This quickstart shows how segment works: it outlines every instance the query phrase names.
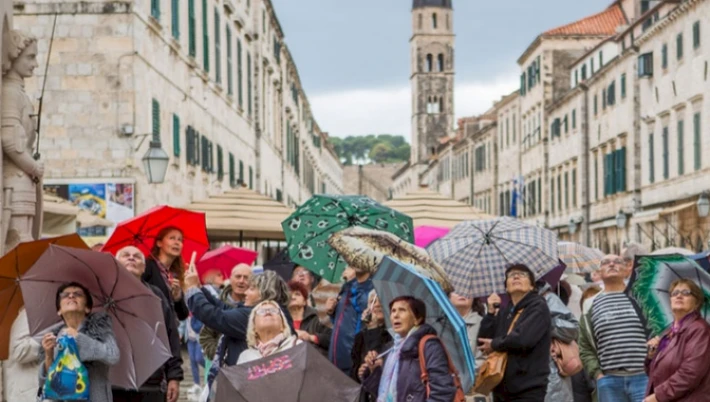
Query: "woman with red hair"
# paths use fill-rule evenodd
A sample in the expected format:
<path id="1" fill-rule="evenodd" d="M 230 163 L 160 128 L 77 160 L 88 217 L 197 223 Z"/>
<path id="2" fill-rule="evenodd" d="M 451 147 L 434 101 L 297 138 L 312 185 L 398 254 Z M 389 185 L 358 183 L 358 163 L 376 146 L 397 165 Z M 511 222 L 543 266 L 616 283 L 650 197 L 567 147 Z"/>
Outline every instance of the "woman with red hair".
<path id="1" fill-rule="evenodd" d="M 321 323 L 316 310 L 307 303 L 309 293 L 307 287 L 302 283 L 296 280 L 291 280 L 288 284 L 291 294 L 288 309 L 293 321 L 295 329 L 299 339 L 303 341 L 312 343 L 321 353 L 327 356 L 332 330 Z"/>
<path id="2" fill-rule="evenodd" d="M 178 319 L 182 321 L 188 318 L 189 314 L 189 310 L 185 301 L 183 293 L 185 269 L 184 263 L 182 258 L 183 242 L 183 235 L 182 231 L 174 227 L 164 227 L 157 235 L 149 257 L 146 261 L 145 271 L 142 277 L 143 281 L 160 289 L 168 300 L 172 300 L 174 310 Z"/>

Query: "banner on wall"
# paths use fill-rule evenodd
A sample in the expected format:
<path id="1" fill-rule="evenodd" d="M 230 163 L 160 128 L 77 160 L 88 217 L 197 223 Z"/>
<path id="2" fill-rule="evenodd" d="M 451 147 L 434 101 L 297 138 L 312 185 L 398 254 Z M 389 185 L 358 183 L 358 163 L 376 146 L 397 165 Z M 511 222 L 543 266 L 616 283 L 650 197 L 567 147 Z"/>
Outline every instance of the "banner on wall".
<path id="1" fill-rule="evenodd" d="M 135 187 L 134 183 L 102 182 L 82 182 L 78 181 L 69 183 L 53 183 L 44 185 L 44 192 L 57 196 L 70 202 L 81 209 L 99 217 L 114 222 L 115 224 L 135 216 L 134 193 Z M 78 234 L 83 237 L 95 237 L 99 238 L 110 236 L 116 226 L 110 228 L 102 227 L 79 228 Z"/>

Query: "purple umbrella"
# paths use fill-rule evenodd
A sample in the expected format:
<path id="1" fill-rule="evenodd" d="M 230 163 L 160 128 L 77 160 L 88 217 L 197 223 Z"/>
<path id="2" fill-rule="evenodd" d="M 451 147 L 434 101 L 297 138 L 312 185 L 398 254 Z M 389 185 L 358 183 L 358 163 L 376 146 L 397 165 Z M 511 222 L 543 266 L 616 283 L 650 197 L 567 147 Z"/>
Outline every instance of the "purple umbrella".
<path id="1" fill-rule="evenodd" d="M 20 280 L 31 336 L 37 336 L 55 326 L 62 319 L 56 314 L 55 297 L 57 289 L 63 284 L 69 282 L 78 282 L 88 289 L 94 301 L 94 311 L 103 311 L 111 316 L 114 332 L 120 351 L 120 362 L 110 368 L 109 378 L 112 385 L 128 389 L 137 389 L 159 368 L 171 357 L 160 299 L 148 288 L 116 261 L 111 254 L 101 252 L 51 245 Z"/>
<path id="2" fill-rule="evenodd" d="M 562 261 L 559 261 L 559 265 L 558 265 L 550 271 L 544 275 L 539 279 L 548 283 L 552 289 L 556 289 L 559 282 L 567 267 Z M 509 298 L 507 293 L 502 294 L 498 294 L 501 298 L 501 305 L 506 306 L 509 302 Z M 485 304 L 487 300 L 487 297 L 481 297 L 480 300 Z"/>

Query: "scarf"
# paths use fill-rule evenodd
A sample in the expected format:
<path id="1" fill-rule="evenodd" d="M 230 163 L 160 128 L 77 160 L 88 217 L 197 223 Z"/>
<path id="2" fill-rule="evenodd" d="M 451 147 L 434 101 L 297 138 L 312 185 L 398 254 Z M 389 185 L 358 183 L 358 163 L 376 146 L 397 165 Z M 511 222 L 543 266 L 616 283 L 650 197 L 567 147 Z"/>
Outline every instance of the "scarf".
<path id="1" fill-rule="evenodd" d="M 281 333 L 275 337 L 267 342 L 259 343 L 256 347 L 262 357 L 270 356 L 274 351 L 278 349 L 281 343 L 285 338 L 283 333 Z"/>
<path id="2" fill-rule="evenodd" d="M 399 371 L 400 353 L 405 341 L 418 327 L 414 326 L 405 338 L 396 333 L 394 337 L 394 345 L 392 348 L 390 353 L 385 362 L 378 390 L 377 402 L 397 402 L 397 383 Z"/>
<path id="3" fill-rule="evenodd" d="M 160 271 L 160 273 L 163 279 L 167 285 L 169 289 L 171 288 L 171 284 L 172 274 L 167 267 L 166 268 L 158 258 L 154 258 Z"/>
<path id="4" fill-rule="evenodd" d="M 666 348 L 670 343 L 672 339 L 680 330 L 685 322 L 690 318 L 695 317 L 696 313 L 695 311 L 688 314 L 679 321 L 673 323 L 670 329 L 662 338 L 659 344 L 658 350 L 656 354 L 657 355 Z"/>

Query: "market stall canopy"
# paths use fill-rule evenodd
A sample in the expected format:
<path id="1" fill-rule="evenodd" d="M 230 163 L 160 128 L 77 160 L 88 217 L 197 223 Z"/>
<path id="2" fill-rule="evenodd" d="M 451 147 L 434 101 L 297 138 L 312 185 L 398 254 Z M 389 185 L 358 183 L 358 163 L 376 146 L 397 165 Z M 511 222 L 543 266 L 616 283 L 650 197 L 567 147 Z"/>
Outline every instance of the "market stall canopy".
<path id="1" fill-rule="evenodd" d="M 489 215 L 478 209 L 461 202 L 453 200 L 427 188 L 422 188 L 416 191 L 408 193 L 404 196 L 387 201 L 383 205 L 397 210 L 409 216 L 413 219 L 415 227 L 424 226 L 433 226 L 451 228 L 462 221 L 471 220 L 475 220 L 492 219 L 494 216 Z"/>
<path id="2" fill-rule="evenodd" d="M 66 234 L 75 233 L 78 227 L 92 227 L 96 226 L 113 227 L 114 223 L 111 221 L 92 214 L 88 211 L 81 209 L 70 202 L 60 197 L 45 193 L 43 196 L 43 227 L 42 232 L 43 236 L 54 236 Z"/>
<path id="3" fill-rule="evenodd" d="M 281 224 L 293 211 L 282 203 L 247 188 L 233 189 L 222 194 L 210 196 L 206 199 L 196 201 L 183 207 L 189 210 L 204 212 L 206 216 L 207 231 L 210 241 L 269 240 L 285 240 Z"/>

